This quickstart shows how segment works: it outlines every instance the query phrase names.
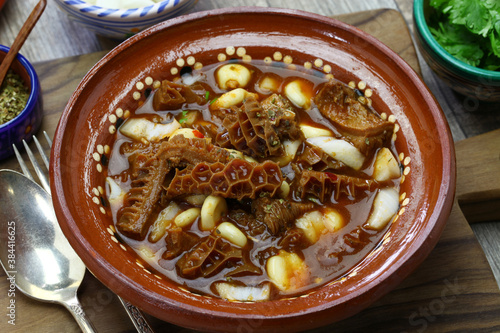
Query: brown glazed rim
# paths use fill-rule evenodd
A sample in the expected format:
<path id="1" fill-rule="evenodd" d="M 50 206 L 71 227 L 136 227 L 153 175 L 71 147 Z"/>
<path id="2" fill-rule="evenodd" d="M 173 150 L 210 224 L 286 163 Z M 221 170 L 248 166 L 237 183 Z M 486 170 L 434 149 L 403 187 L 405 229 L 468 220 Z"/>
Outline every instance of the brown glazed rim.
<path id="1" fill-rule="evenodd" d="M 454 146 L 447 122 L 438 104 L 428 89 L 411 67 L 394 52 L 375 38 L 354 27 L 327 17 L 296 10 L 256 7 L 240 7 L 219 9 L 182 16 L 166 21 L 132 37 L 115 48 L 96 64 L 83 79 L 69 101 L 63 113 L 54 138 L 51 160 L 51 184 L 55 209 L 63 231 L 76 251 L 96 277 L 118 294 L 156 317 L 183 326 L 197 329 L 230 331 L 240 324 L 252 321 L 254 330 L 282 329 L 297 330 L 315 327 L 345 318 L 361 310 L 394 288 L 424 260 L 436 244 L 452 208 L 455 185 L 455 169 Z M 323 24 L 347 32 L 386 56 L 388 61 L 401 69 L 405 79 L 413 84 L 427 104 L 431 120 L 436 126 L 436 137 L 441 150 L 438 160 L 442 161 L 443 169 L 435 172 L 442 179 L 433 208 L 425 217 L 424 225 L 417 235 L 411 234 L 411 239 L 403 239 L 404 247 L 400 252 L 391 254 L 391 267 L 383 267 L 366 276 L 354 275 L 345 283 L 341 282 L 333 286 L 329 284 L 304 297 L 256 303 L 233 302 L 191 294 L 172 287 L 166 287 L 164 296 L 149 289 L 155 287 L 141 285 L 110 264 L 104 257 L 94 250 L 91 243 L 83 237 L 79 226 L 74 220 L 64 192 L 61 160 L 64 137 L 69 123 L 72 109 L 93 76 L 122 51 L 145 37 L 154 35 L 163 30 L 205 18 L 223 15 L 245 15 L 250 14 L 286 16 Z"/>

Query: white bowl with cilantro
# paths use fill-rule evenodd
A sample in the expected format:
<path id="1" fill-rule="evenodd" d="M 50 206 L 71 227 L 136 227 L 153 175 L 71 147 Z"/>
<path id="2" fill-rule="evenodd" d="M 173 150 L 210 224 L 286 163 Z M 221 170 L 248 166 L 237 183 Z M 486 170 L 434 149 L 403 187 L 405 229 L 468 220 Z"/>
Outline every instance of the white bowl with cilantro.
<path id="1" fill-rule="evenodd" d="M 102 36 L 114 39 L 123 40 L 153 25 L 175 16 L 177 16 L 189 10 L 198 0 L 86 0 L 56 0 L 56 2 L 63 11 L 73 20 Z"/>
<path id="2" fill-rule="evenodd" d="M 472 0 L 414 0 L 414 20 L 417 44 L 424 58 L 432 70 L 448 84 L 453 89 L 459 93 L 478 100 L 493 102 L 500 102 L 500 1 Z"/>

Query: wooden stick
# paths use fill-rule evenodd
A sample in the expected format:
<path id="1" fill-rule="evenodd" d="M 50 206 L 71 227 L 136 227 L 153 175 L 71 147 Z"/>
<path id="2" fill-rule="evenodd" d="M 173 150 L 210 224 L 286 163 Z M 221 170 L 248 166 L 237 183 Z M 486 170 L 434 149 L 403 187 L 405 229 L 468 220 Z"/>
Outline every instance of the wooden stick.
<path id="1" fill-rule="evenodd" d="M 0 65 L 0 88 L 2 84 L 9 68 L 30 33 L 40 17 L 44 10 L 46 6 L 46 0 L 40 0 L 33 10 L 21 29 L 18 34 L 11 47 L 9 51 Z"/>

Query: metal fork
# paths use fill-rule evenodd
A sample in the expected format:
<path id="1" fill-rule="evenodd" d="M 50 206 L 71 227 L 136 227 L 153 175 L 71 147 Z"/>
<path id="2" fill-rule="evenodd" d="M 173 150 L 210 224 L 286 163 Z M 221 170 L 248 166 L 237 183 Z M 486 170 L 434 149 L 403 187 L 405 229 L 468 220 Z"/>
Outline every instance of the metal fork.
<path id="1" fill-rule="evenodd" d="M 143 333 L 155 333 L 146 319 L 138 308 L 124 300 L 117 295 L 118 298 L 122 304 L 138 332 Z M 42 187 L 51 195 L 51 191 L 47 175 L 42 169 L 35 156 L 27 143 L 23 139 L 23 144 L 33 167 Z M 36 182 L 33 177 L 20 153 L 14 144 L 13 147 L 16 157 L 24 175 L 33 181 Z M 33 140 L 45 166 L 47 171 L 49 170 L 49 160 L 42 146 L 36 136 L 33 136 Z M 52 145 L 52 141 L 44 130 L 43 133 L 50 148 Z"/>

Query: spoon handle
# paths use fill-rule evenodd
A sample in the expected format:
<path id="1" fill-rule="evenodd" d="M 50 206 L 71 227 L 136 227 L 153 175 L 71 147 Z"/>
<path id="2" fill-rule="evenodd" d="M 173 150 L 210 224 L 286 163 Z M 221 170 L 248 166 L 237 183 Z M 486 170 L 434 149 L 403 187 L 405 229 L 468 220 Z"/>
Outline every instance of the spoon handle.
<path id="1" fill-rule="evenodd" d="M 11 47 L 4 59 L 0 65 L 0 87 L 10 66 L 19 51 L 33 28 L 43 12 L 46 6 L 46 0 L 40 0 L 31 13 L 18 34 Z"/>
<path id="2" fill-rule="evenodd" d="M 76 293 L 73 298 L 70 299 L 63 302 L 63 304 L 72 314 L 83 333 L 97 333 L 94 327 L 85 314 L 82 307 L 77 298 Z"/>

